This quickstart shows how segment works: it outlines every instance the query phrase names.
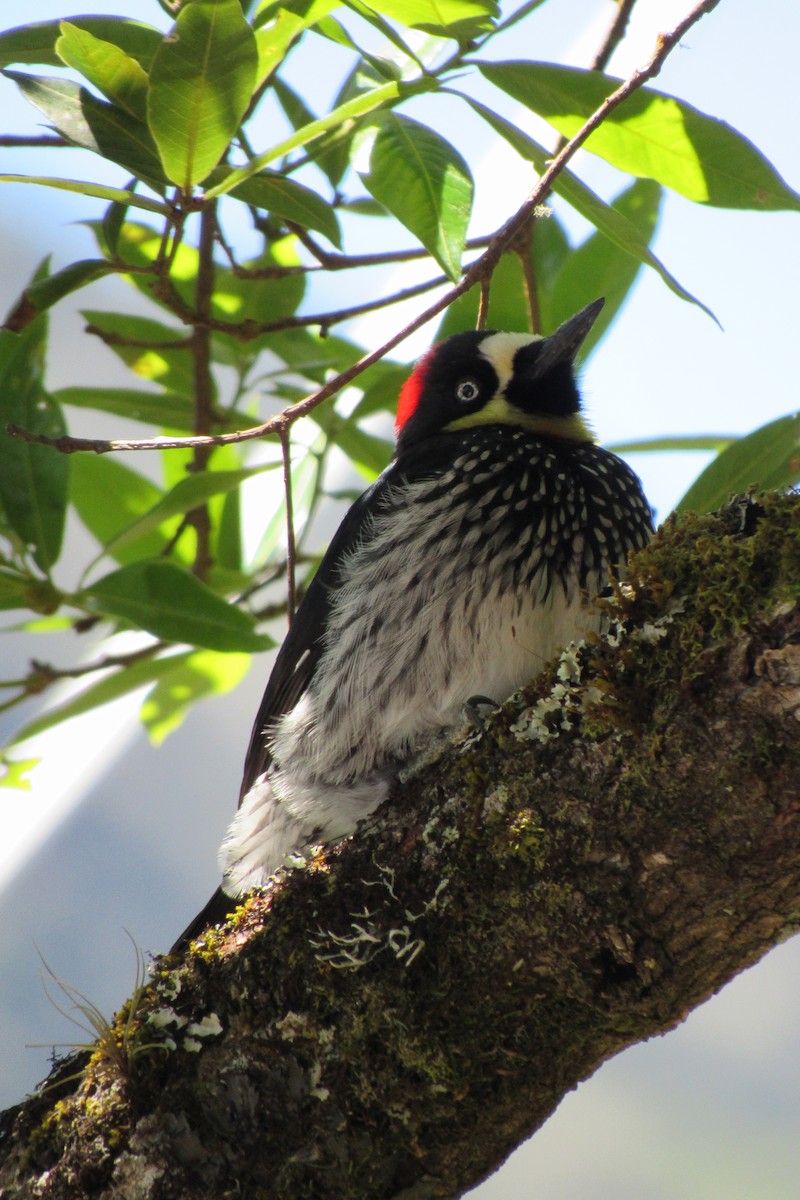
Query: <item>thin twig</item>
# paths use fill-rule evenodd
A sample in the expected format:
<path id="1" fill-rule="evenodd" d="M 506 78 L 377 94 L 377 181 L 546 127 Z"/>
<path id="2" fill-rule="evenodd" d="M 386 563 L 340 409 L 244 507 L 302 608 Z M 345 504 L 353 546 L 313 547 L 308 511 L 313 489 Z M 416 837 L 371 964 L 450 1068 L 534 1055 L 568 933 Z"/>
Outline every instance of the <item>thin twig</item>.
<path id="1" fill-rule="evenodd" d="M 19 694 L 0 705 L 0 711 L 5 711 L 31 696 L 40 695 L 57 682 L 68 679 L 78 679 L 90 674 L 115 668 L 128 668 L 151 657 L 164 648 L 164 643 L 159 641 L 129 653 L 120 655 L 106 655 L 90 663 L 70 668 L 57 668 L 48 663 L 33 659 L 30 662 L 31 671 L 29 675 L 19 679 L 9 680 L 0 680 L 0 690 L 20 689 Z"/>
<path id="2" fill-rule="evenodd" d="M 405 288 L 387 297 L 381 297 L 342 309 L 298 316 L 292 315 L 264 322 L 246 319 L 237 323 L 202 314 L 190 308 L 170 284 L 169 304 L 174 313 L 187 323 L 214 332 L 226 334 L 242 342 L 248 342 L 264 335 L 293 329 L 317 326 L 324 330 L 350 319 L 417 297 L 447 283 L 447 276 L 441 275 Z"/>
<path id="3" fill-rule="evenodd" d="M 67 147 L 71 145 L 59 136 L 50 136 L 46 135 L 36 136 L 12 135 L 1 135 L 0 140 L 0 147 L 17 148 Z"/>
<path id="4" fill-rule="evenodd" d="M 460 296 L 490 275 L 499 259 L 551 189 L 554 181 L 577 151 L 610 113 L 646 82 L 657 75 L 670 52 L 693 25 L 716 8 L 720 0 L 701 0 L 670 33 L 658 35 L 655 51 L 646 66 L 634 71 L 625 82 L 606 99 L 553 159 L 534 189 L 517 211 L 493 236 L 485 252 L 469 266 L 461 280 L 381 345 L 307 397 L 262 424 L 238 432 L 201 438 L 122 440 L 110 441 L 64 437 L 52 438 L 22 430 L 13 424 L 7 426 L 8 433 L 27 441 L 50 445 L 65 453 L 84 450 L 102 453 L 114 451 L 177 448 L 196 445 L 221 445 L 252 440 L 279 432 L 284 423 L 290 424 L 307 414 L 331 395 L 339 391 L 433 318 L 437 316 Z"/>
<path id="5" fill-rule="evenodd" d="M 617 47 L 625 36 L 629 20 L 636 0 L 618 0 L 617 10 L 604 40 L 599 48 L 591 65 L 591 69 L 598 71 L 604 71 Z"/>
<path id="6" fill-rule="evenodd" d="M 317 266 L 303 268 L 310 271 L 321 269 L 327 271 L 343 270 L 386 265 L 400 264 L 431 257 L 429 251 L 421 247 L 404 250 L 357 255 L 348 255 L 327 251 L 305 230 L 298 226 L 289 226 L 301 242 L 317 260 Z M 482 235 L 467 240 L 464 247 L 468 250 L 485 248 L 491 240 L 492 235 Z M 257 278 L 258 272 L 256 268 L 253 273 Z"/>

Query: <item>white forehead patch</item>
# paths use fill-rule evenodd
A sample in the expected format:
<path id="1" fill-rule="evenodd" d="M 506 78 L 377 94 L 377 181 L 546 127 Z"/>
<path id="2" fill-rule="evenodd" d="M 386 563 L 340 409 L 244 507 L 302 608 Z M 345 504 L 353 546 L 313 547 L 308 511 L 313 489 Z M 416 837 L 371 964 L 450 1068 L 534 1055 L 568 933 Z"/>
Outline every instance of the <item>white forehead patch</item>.
<path id="1" fill-rule="evenodd" d="M 542 339 L 540 335 L 510 332 L 497 332 L 484 339 L 479 345 L 480 353 L 490 362 L 498 377 L 500 385 L 499 391 L 503 392 L 512 378 L 514 357 L 519 349 Z"/>

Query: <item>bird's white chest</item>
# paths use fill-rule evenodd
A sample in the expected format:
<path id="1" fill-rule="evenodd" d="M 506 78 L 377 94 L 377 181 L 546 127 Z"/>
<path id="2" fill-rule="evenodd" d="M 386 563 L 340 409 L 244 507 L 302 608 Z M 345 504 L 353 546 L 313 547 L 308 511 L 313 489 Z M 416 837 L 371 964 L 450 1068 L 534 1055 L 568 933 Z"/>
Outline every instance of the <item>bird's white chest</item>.
<path id="1" fill-rule="evenodd" d="M 529 545 L 518 546 L 519 569 L 512 571 L 501 544 L 508 534 L 499 522 L 487 531 L 486 522 L 466 523 L 454 513 L 451 495 L 440 499 L 425 498 L 426 522 L 419 521 L 419 509 L 406 497 L 403 507 L 378 518 L 346 562 L 346 581 L 333 593 L 323 654 L 311 686 L 292 711 L 280 720 L 272 740 L 274 760 L 290 772 L 339 784 L 401 761 L 425 734 L 460 723 L 466 701 L 480 693 L 500 703 L 537 673 L 559 648 L 598 624 L 575 585 L 566 593 L 560 581 L 546 587 L 547 569 L 539 564 L 543 543 L 530 530 Z"/>

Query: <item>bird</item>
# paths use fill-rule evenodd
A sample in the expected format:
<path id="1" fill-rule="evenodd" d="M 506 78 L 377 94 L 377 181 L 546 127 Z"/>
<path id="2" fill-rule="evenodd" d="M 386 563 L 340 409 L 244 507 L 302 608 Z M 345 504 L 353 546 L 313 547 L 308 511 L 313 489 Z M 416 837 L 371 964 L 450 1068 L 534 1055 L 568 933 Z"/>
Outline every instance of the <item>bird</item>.
<path id="1" fill-rule="evenodd" d="M 396 420 L 396 449 L 390 465 L 348 510 L 303 598 L 269 677 L 247 749 L 238 810 L 219 851 L 222 886 L 176 942 L 178 950 L 226 915 L 245 894 L 297 860 L 310 845 L 340 841 L 385 800 L 395 776 L 434 735 L 460 724 L 471 699 L 503 701 L 535 675 L 559 649 L 601 627 L 601 617 L 591 601 L 625 570 L 628 553 L 644 546 L 653 534 L 652 513 L 638 477 L 624 461 L 596 443 L 582 412 L 574 360 L 604 305 L 599 298 L 548 335 L 478 329 L 449 336 L 422 357 L 400 391 Z"/>

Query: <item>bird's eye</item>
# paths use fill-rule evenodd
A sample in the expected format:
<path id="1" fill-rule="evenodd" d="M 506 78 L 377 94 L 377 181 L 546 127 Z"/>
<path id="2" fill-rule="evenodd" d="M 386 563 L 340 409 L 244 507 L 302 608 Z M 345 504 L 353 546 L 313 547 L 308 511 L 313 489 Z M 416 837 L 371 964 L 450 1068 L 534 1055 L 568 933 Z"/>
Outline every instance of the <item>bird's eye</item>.
<path id="1" fill-rule="evenodd" d="M 459 381 L 455 389 L 455 393 L 458 400 L 467 403 L 471 402 L 478 398 L 480 391 L 478 383 L 472 377 Z"/>

